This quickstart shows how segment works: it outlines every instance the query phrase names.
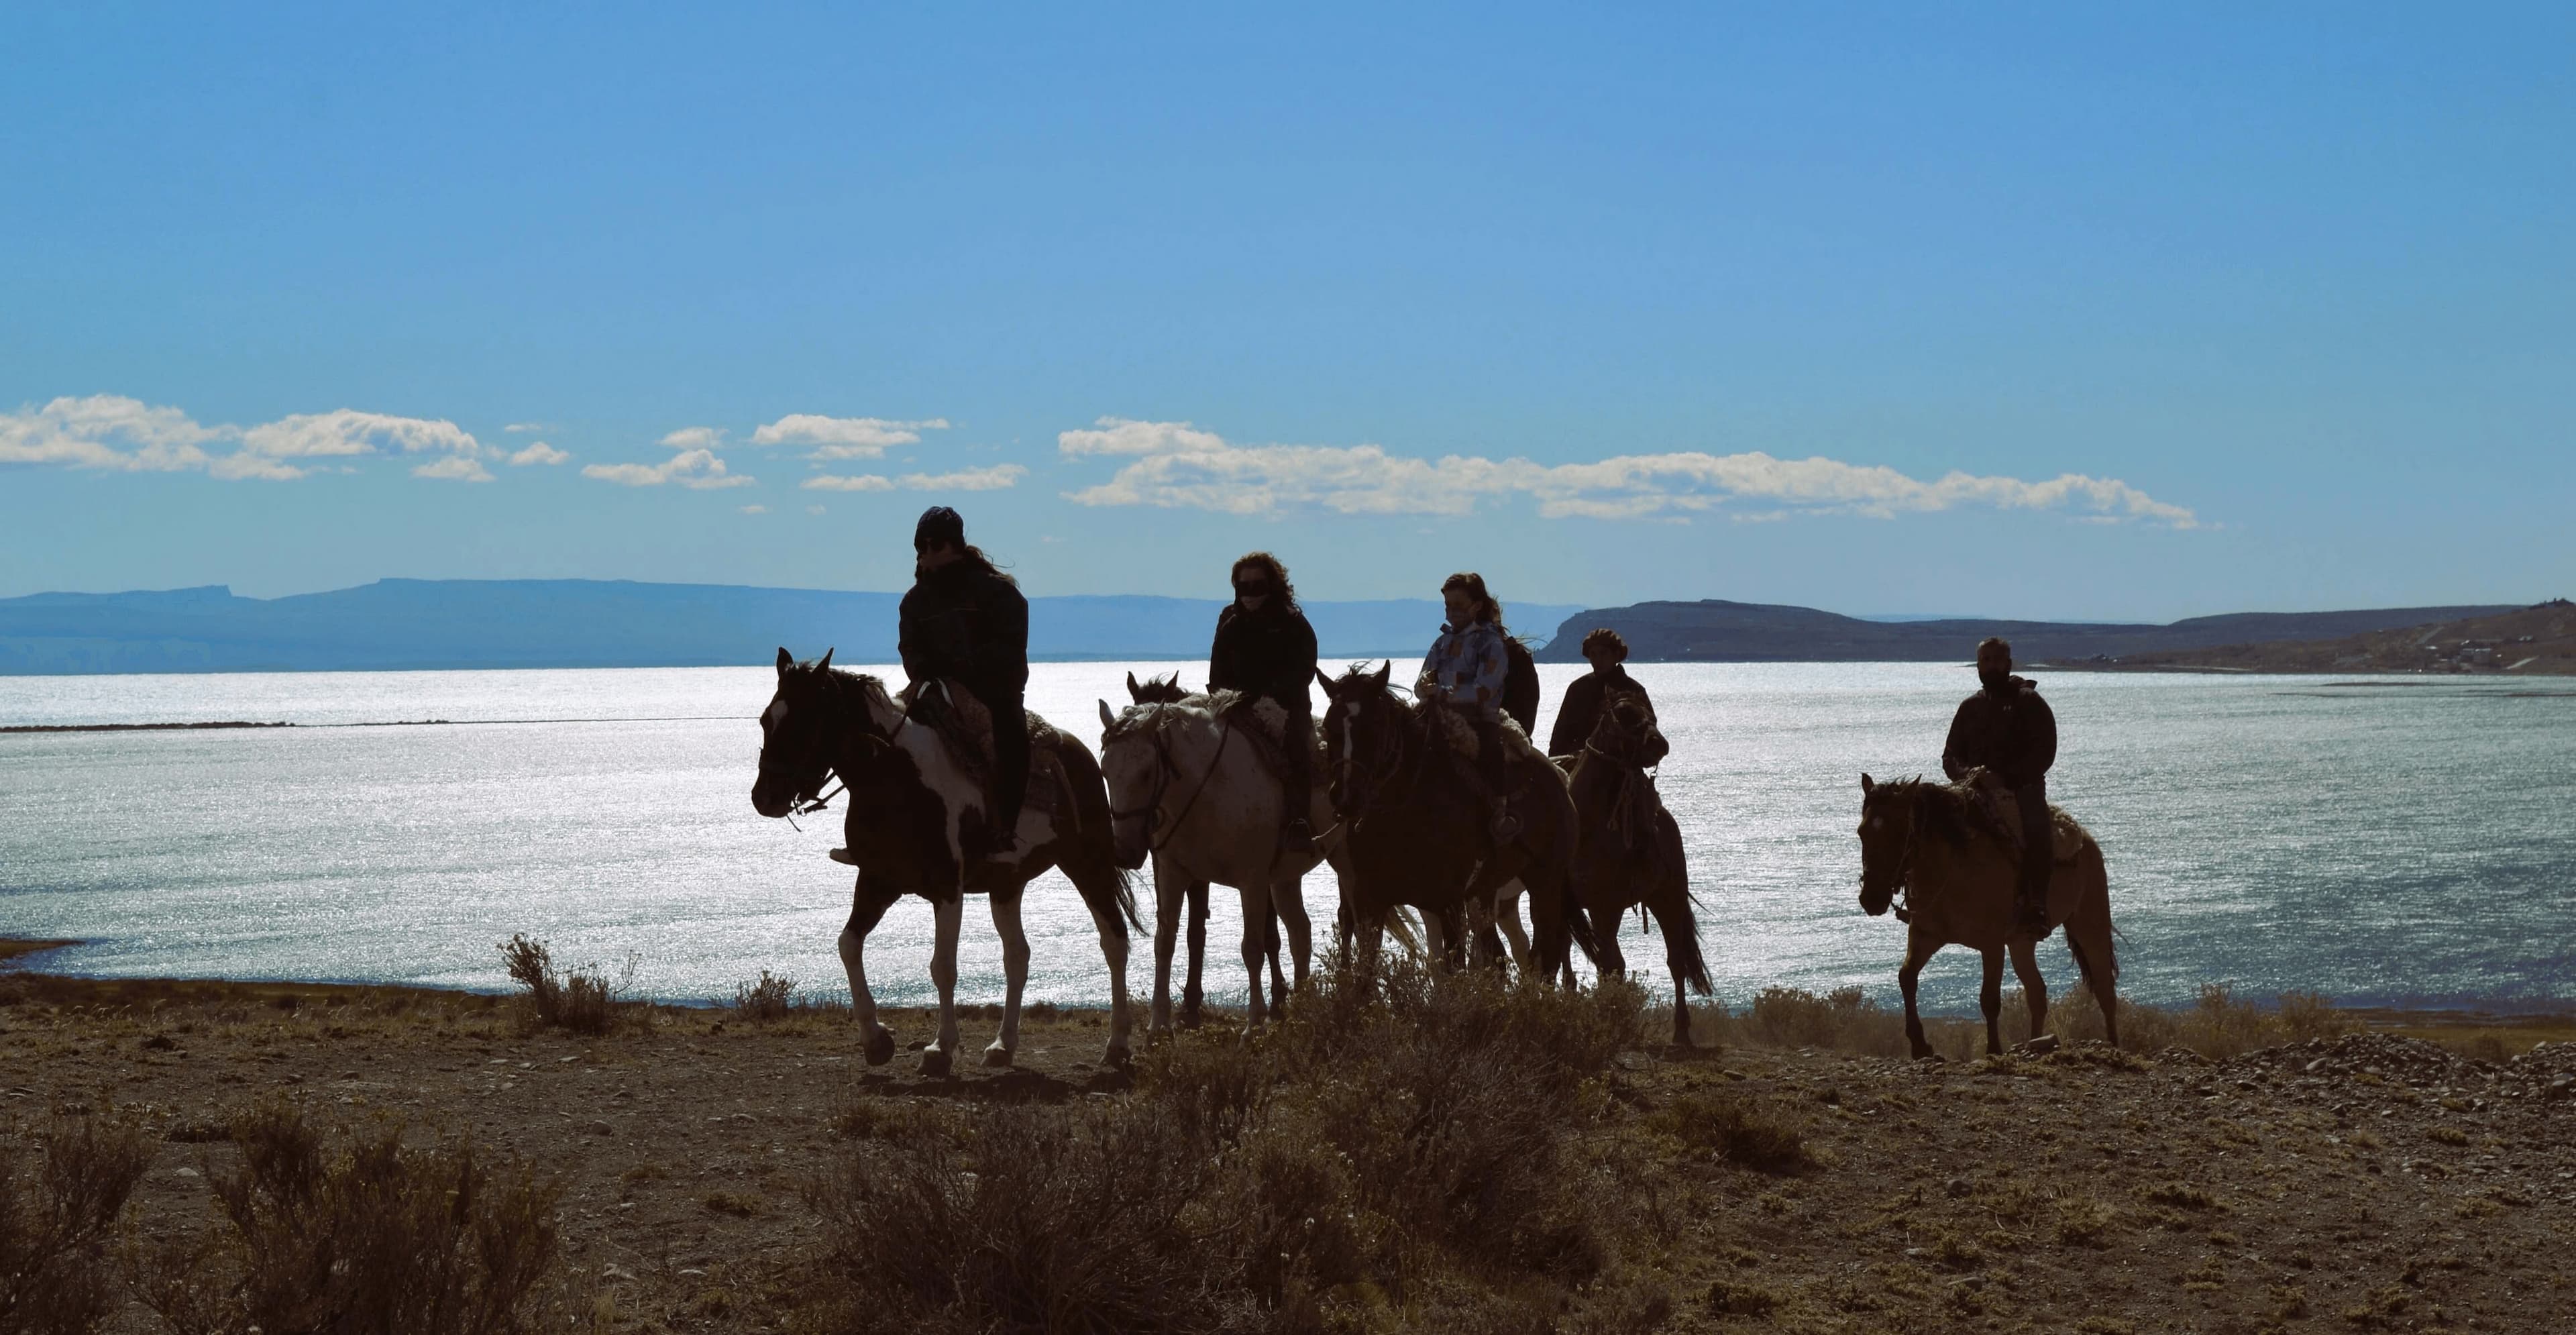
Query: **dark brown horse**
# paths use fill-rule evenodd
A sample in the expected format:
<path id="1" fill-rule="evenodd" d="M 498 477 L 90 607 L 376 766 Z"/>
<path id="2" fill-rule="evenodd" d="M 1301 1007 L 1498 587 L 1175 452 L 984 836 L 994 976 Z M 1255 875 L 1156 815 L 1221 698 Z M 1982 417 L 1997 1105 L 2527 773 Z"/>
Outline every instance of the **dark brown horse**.
<path id="1" fill-rule="evenodd" d="M 1912 1053 L 1917 1058 L 1932 1056 L 1917 1013 L 1917 982 L 1922 967 L 1946 944 L 1960 944 L 1981 952 L 1984 970 L 1980 999 L 1991 1054 L 2001 1053 L 1999 1022 L 2003 961 L 2007 950 L 2028 997 L 2033 1037 L 2044 1033 L 2049 996 L 2034 954 L 2035 943 L 2062 924 L 2083 980 L 2096 996 L 2111 1043 L 2117 1044 L 2116 957 L 2104 859 L 2094 839 L 2061 811 L 2052 824 L 2063 825 L 2046 901 L 2046 928 L 2035 935 L 2016 925 L 2017 853 L 1966 787 L 1913 780 L 1878 784 L 1863 774 L 1864 806 L 1858 833 L 1862 846 L 1861 906 L 1873 917 L 1887 912 L 1901 890 L 1910 902 L 1897 911 L 1910 930 L 1899 977 Z"/>
<path id="2" fill-rule="evenodd" d="M 921 1058 L 924 1074 L 947 1074 L 957 1046 L 954 999 L 957 944 L 965 894 L 986 894 L 1003 944 L 1006 990 L 1002 1030 L 984 1055 L 987 1066 L 1012 1064 L 1030 952 L 1018 911 L 1026 884 L 1051 867 L 1061 867 L 1092 913 L 1109 973 L 1113 1003 L 1106 1061 L 1126 1061 L 1131 1023 L 1125 975 L 1129 925 L 1137 922 L 1131 888 L 1115 861 L 1107 791 L 1097 764 L 1081 742 L 1031 715 L 1033 755 L 1051 756 L 1055 779 L 1033 778 L 1033 792 L 1017 827 L 1021 851 L 1010 861 L 969 862 L 962 853 L 962 831 L 982 818 L 983 790 L 937 727 L 915 722 L 875 677 L 831 669 L 828 651 L 816 664 L 800 664 L 782 647 L 777 660 L 778 689 L 761 719 L 764 739 L 752 803 L 763 816 L 780 817 L 811 807 L 835 773 L 849 790 L 844 834 L 859 867 L 852 913 L 838 940 L 869 1065 L 891 1060 L 895 1038 L 879 1023 L 863 965 L 864 941 L 888 908 L 907 893 L 921 895 L 933 904 L 935 933 L 931 974 L 940 996 L 941 1028 Z M 1059 794 L 1036 793 L 1038 784 L 1053 781 L 1063 785 Z"/>
<path id="3" fill-rule="evenodd" d="M 1344 914 L 1356 928 L 1356 962 L 1366 970 L 1375 968 L 1384 924 L 1399 904 L 1421 910 L 1434 955 L 1443 953 L 1439 936 L 1462 928 L 1490 940 L 1495 891 L 1516 878 L 1528 887 L 1535 934 L 1534 973 L 1554 979 L 1576 945 L 1597 965 L 1600 949 L 1575 893 L 1576 812 L 1561 771 L 1540 762 L 1522 767 L 1515 804 L 1523 832 L 1498 850 L 1489 841 L 1490 804 L 1473 791 L 1444 739 L 1437 705 L 1408 704 L 1388 688 L 1389 663 L 1372 674 L 1353 666 L 1338 680 L 1317 673 L 1328 697 L 1323 719 L 1332 802 L 1348 837 L 1341 866 Z"/>
<path id="4" fill-rule="evenodd" d="M 1600 944 L 1600 968 L 1605 975 L 1625 973 L 1617 936 L 1626 911 L 1640 907 L 1652 915 L 1661 934 L 1675 989 L 1673 1031 L 1675 1044 L 1691 1043 L 1686 991 L 1708 996 L 1713 991 L 1702 952 L 1678 824 L 1657 798 L 1647 772 L 1670 750 L 1643 695 L 1631 691 L 1613 695 L 1581 753 L 1571 759 L 1570 787 L 1581 830 L 1574 873 L 1578 894 Z"/>

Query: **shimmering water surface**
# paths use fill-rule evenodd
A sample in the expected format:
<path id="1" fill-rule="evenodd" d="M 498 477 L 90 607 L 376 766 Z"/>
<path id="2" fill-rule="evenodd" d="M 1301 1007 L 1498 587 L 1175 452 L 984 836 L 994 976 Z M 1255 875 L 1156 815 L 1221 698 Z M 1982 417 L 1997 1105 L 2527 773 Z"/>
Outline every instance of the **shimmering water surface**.
<path id="1" fill-rule="evenodd" d="M 45 678 L 0 678 L 0 725 L 250 719 L 308 725 L 268 731 L 0 735 L 0 935 L 82 938 L 45 966 L 79 973 L 504 985 L 493 944 L 526 931 L 573 959 L 632 966 L 637 989 L 671 1001 L 714 998 L 766 967 L 826 993 L 843 988 L 834 945 L 851 876 L 824 858 L 839 822 L 762 820 L 747 802 L 772 675 L 766 668 Z M 2350 1001 L 2546 1004 L 2576 997 L 2576 685 L 2510 681 L 2044 674 L 2065 738 L 2051 793 L 2092 827 L 2109 860 L 2125 990 L 2146 1001 L 2182 1001 L 2207 980 L 2259 994 L 2310 987 Z M 1950 710 L 1974 682 L 1959 666 L 1861 665 L 1641 665 L 1674 748 L 1660 784 L 1685 833 L 1711 970 L 1730 1003 L 1772 983 L 1819 989 L 1856 983 L 1889 995 L 1902 928 L 1856 908 L 1858 778 L 1934 771 Z M 1091 925 L 1069 885 L 1051 873 L 1027 898 L 1035 998 L 1096 1003 L 1107 989 Z M 1123 701 L 1122 675 L 1200 665 L 1039 664 L 1030 706 L 1096 744 L 1095 698 Z M 884 999 L 927 998 L 928 905 L 911 899 L 890 912 L 870 947 L 871 976 Z M 960 996 L 998 997 L 999 953 L 980 910 L 970 905 Z M 1240 997 L 1234 898 L 1220 891 L 1210 932 L 1212 996 Z M 1949 1009 L 1973 1006 L 1974 957 L 1953 952 L 1926 972 L 1927 1001 Z M 2060 988 L 2075 976 L 2061 944 L 2042 958 Z M 1549 666 L 1546 723 L 1572 668 Z M 1308 881 L 1309 905 L 1329 909 L 1330 872 Z M 1130 985 L 1150 983 L 1150 955 L 1140 937 Z M 1660 972 L 1660 950 L 1631 943 L 1628 955 Z"/>

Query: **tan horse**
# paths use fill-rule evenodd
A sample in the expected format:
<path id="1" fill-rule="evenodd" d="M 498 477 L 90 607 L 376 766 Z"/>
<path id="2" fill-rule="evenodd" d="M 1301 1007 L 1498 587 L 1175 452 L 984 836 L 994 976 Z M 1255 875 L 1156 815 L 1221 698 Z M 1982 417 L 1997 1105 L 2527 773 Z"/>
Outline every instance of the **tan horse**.
<path id="1" fill-rule="evenodd" d="M 2117 975 L 2104 860 L 2094 839 L 2062 811 L 2054 813 L 2059 846 L 2046 902 L 2047 929 L 2035 936 L 2014 926 L 2018 853 L 1979 808 L 1968 788 L 1913 780 L 1878 784 L 1862 775 L 1863 815 L 1858 831 L 1862 846 L 1861 906 L 1873 917 L 1887 912 L 1900 890 L 1909 898 L 1897 915 L 1909 925 L 1907 952 L 1899 976 L 1912 1055 L 1932 1057 L 1917 1011 L 1917 981 L 1923 967 L 1944 945 L 1959 944 L 1981 952 L 1984 968 L 1980 999 L 1990 1055 L 2002 1052 L 1998 1023 L 2004 955 L 2007 950 L 2029 999 L 2032 1035 L 2045 1033 L 2048 993 L 2034 955 L 2035 943 L 2062 924 L 2080 973 L 2100 1004 L 2109 1040 L 2117 1046 Z"/>

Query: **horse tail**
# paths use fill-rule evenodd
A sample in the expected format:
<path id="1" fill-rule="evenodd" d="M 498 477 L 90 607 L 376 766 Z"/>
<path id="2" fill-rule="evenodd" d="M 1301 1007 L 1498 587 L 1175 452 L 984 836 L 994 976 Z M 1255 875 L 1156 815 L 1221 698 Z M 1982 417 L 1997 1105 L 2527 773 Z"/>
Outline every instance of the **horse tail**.
<path id="1" fill-rule="evenodd" d="M 1670 900 L 1653 908 L 1665 940 L 1669 959 L 1683 982 L 1703 997 L 1715 994 L 1702 949 L 1697 921 L 1698 903 L 1688 881 L 1677 822 L 1668 811 L 1657 809 L 1657 841 L 1671 865 L 1657 868 Z"/>
<path id="2" fill-rule="evenodd" d="M 2100 849 L 2087 832 L 2078 854 L 2077 867 L 2084 880 L 2065 926 L 2065 938 L 2085 983 L 2092 992 L 2105 1020 L 2106 1036 L 2114 1045 L 2118 1045 L 2117 982 L 2119 968 L 2114 940 L 2117 932 L 2109 911 L 2106 867 Z"/>
<path id="3" fill-rule="evenodd" d="M 1058 729 L 1057 755 L 1070 787 L 1077 829 L 1073 840 L 1078 860 L 1064 868 L 1088 906 L 1140 931 L 1143 927 L 1136 903 L 1136 880 L 1141 873 L 1118 866 L 1113 846 L 1111 809 L 1102 770 L 1092 752 L 1077 738 Z"/>

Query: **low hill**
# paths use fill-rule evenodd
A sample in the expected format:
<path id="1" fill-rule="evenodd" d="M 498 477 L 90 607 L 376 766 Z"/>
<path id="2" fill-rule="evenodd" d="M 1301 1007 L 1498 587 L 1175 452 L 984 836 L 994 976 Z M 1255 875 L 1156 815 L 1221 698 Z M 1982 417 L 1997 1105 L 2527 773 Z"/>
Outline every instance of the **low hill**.
<path id="1" fill-rule="evenodd" d="M 1633 661 L 1679 662 L 1902 661 L 1963 662 L 1972 657 L 1974 644 L 1989 635 L 2012 641 L 2017 660 L 2034 663 L 2183 651 L 2258 641 L 2323 640 L 2512 611 L 2504 605 L 2285 613 L 2240 613 L 2187 619 L 2168 624 L 2093 624 L 1965 618 L 1897 622 L 1864 620 L 1804 607 L 1706 600 L 1695 602 L 1653 602 L 1582 612 L 1562 622 L 1549 646 L 1537 656 L 1543 661 L 1578 662 L 1581 637 L 1595 626 L 1615 629 L 1628 641 Z"/>
<path id="2" fill-rule="evenodd" d="M 2293 673 L 2395 673 L 2576 675 L 2576 604 L 2562 599 L 2500 614 L 2438 620 L 2395 630 L 2371 632 L 2328 640 L 2278 640 L 2136 654 L 2060 664 L 2064 667 L 2142 670 L 2200 670 Z"/>
<path id="3" fill-rule="evenodd" d="M 348 589 L 270 599 L 238 598 L 226 586 L 109 594 L 50 593 L 0 600 L 0 675 L 473 668 L 706 666 L 765 664 L 782 644 L 807 657 L 833 646 L 844 663 L 893 661 L 900 594 L 580 580 L 445 581 L 390 579 Z M 1031 598 L 1031 655 L 1041 659 L 1191 659 L 1206 654 L 1221 601 L 1142 596 L 1076 596 Z M 1326 658 L 1420 654 L 1438 632 L 1441 604 L 1424 599 L 1306 603 Z M 1525 608 L 1533 624 L 1549 624 L 1575 609 L 1563 605 Z"/>

